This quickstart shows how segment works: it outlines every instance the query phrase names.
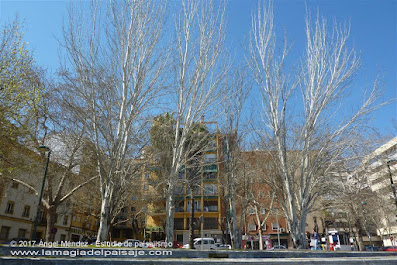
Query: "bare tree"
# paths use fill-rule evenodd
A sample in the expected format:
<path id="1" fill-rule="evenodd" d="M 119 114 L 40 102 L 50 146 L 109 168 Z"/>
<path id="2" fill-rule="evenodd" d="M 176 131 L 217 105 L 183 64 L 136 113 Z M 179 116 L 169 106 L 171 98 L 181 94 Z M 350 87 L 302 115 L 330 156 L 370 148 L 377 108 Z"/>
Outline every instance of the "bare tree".
<path id="1" fill-rule="evenodd" d="M 270 197 L 271 197 L 271 201 L 268 205 L 264 205 L 259 201 L 254 198 L 252 201 L 252 206 L 254 207 L 255 211 L 255 216 L 258 229 L 259 245 L 259 250 L 263 250 L 263 246 L 262 229 L 273 210 L 273 204 L 275 196 L 273 192 Z M 268 212 L 264 215 L 266 216 L 261 217 L 259 209 L 264 209 Z M 264 207 L 267 206 L 266 208 Z"/>
<path id="2" fill-rule="evenodd" d="M 175 124 L 173 128 L 174 140 L 172 152 L 172 165 L 168 169 L 166 184 L 166 240 L 169 244 L 174 242 L 174 219 L 175 205 L 174 196 L 178 173 L 185 162 L 185 155 L 190 152 L 186 149 L 186 141 L 194 125 L 204 115 L 208 114 L 217 107 L 225 96 L 222 92 L 222 83 L 227 72 L 227 67 L 222 61 L 223 47 L 225 36 L 225 8 L 223 3 L 218 8 L 214 8 L 214 3 L 210 1 L 190 1 L 182 1 L 181 11 L 176 21 L 175 38 L 174 63 L 175 89 L 172 95 L 175 101 Z"/>
<path id="3" fill-rule="evenodd" d="M 305 53 L 300 70 L 294 78 L 285 68 L 289 47 L 285 41 L 282 49 L 278 52 L 273 22 L 273 14 L 272 5 L 264 3 L 252 20 L 252 28 L 249 49 L 250 54 L 249 65 L 254 79 L 260 90 L 263 107 L 262 111 L 263 125 L 261 129 L 261 134 L 272 150 L 276 151 L 275 157 L 278 161 L 280 170 L 277 182 L 281 183 L 279 188 L 283 196 L 281 206 L 288 220 L 288 227 L 295 245 L 302 244 L 305 248 L 306 244 L 305 233 L 306 217 L 316 201 L 323 191 L 321 187 L 325 176 L 329 175 L 342 158 L 346 150 L 354 144 L 358 133 L 364 128 L 367 115 L 381 105 L 376 105 L 376 101 L 380 94 L 379 83 L 377 79 L 359 109 L 350 115 L 341 113 L 338 105 L 342 104 L 352 80 L 359 66 L 359 60 L 354 49 L 348 48 L 348 40 L 351 29 L 336 22 L 328 33 L 326 20 L 318 15 L 316 21 L 312 21 L 309 12 L 306 17 L 306 31 L 307 43 Z M 290 106 L 298 101 L 292 96 L 300 92 L 302 112 Z"/>
<path id="4" fill-rule="evenodd" d="M 71 7 L 70 12 L 69 23 L 64 32 L 64 45 L 67 51 L 68 59 L 61 74 L 64 82 L 64 97 L 74 114 L 87 129 L 87 137 L 94 144 L 97 162 L 97 170 L 100 180 L 101 202 L 101 217 L 97 240 L 102 241 L 107 239 L 108 234 L 112 201 L 118 193 L 118 188 L 126 181 L 126 177 L 130 172 L 130 161 L 140 153 L 142 131 L 146 126 L 144 115 L 152 105 L 158 93 L 162 89 L 161 74 L 167 63 L 166 53 L 158 47 L 163 25 L 163 19 L 165 7 L 161 1 L 124 1 L 108 2 L 94 1 L 89 5 L 83 2 L 77 8 Z"/>
<path id="5" fill-rule="evenodd" d="M 9 161 L 9 165 L 16 169 L 15 174 L 8 174 L 7 179 L 20 184 L 35 195 L 39 197 L 41 185 L 42 171 L 35 175 L 37 178 L 26 177 L 26 173 L 39 166 L 39 161 L 45 161 L 46 154 L 37 154 L 37 147 L 44 144 L 48 146 L 52 149 L 52 155 L 44 188 L 44 195 L 38 205 L 43 205 L 47 213 L 47 228 L 46 241 L 53 241 L 54 237 L 53 230 L 57 213 L 63 209 L 67 208 L 66 205 L 69 200 L 77 191 L 96 178 L 96 175 L 80 174 L 79 168 L 83 163 L 82 155 L 86 148 L 84 136 L 84 128 L 76 128 L 71 121 L 65 118 L 61 119 L 59 103 L 54 95 L 55 87 L 54 82 L 46 77 L 45 72 L 37 68 L 35 72 L 30 71 L 30 84 L 40 92 L 40 96 L 37 100 L 33 97 L 25 103 L 31 106 L 30 110 L 23 119 L 19 119 L 18 126 L 23 135 L 18 141 L 14 141 L 13 147 L 9 148 L 11 156 Z M 29 84 L 25 79 L 25 85 Z M 21 159 L 15 156 L 21 155 Z"/>
<path id="6" fill-rule="evenodd" d="M 223 111 L 224 125 L 221 130 L 224 134 L 222 142 L 223 141 L 225 148 L 224 160 L 225 178 L 225 203 L 228 214 L 226 221 L 229 229 L 228 230 L 230 235 L 232 248 L 241 248 L 241 237 L 238 230 L 236 207 L 236 198 L 240 175 L 241 171 L 239 167 L 241 146 L 242 140 L 246 134 L 246 129 L 242 123 L 242 113 L 244 104 L 246 101 L 250 90 L 246 81 L 246 72 L 238 68 L 227 81 L 227 85 L 230 95 L 223 105 Z"/>

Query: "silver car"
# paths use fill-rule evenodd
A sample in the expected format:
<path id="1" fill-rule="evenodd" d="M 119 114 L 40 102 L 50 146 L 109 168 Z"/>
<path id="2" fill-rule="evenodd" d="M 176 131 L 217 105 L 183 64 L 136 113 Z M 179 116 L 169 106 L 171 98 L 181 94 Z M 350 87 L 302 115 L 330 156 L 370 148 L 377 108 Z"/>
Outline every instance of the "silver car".
<path id="1" fill-rule="evenodd" d="M 271 248 L 269 249 L 272 250 L 283 250 L 287 248 L 283 245 L 276 245 Z"/>

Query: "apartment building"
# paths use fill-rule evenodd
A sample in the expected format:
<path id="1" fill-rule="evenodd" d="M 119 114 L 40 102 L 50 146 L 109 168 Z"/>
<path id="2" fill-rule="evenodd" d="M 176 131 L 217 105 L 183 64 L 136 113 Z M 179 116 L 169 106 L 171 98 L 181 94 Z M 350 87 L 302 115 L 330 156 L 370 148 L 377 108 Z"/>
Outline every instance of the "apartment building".
<path id="1" fill-rule="evenodd" d="M 222 173 L 220 164 L 223 162 L 221 149 L 223 137 L 218 133 L 212 135 L 209 147 L 203 154 L 202 160 L 203 164 L 197 184 L 192 190 L 186 185 L 178 185 L 176 193 L 176 209 L 174 217 L 175 240 L 181 244 L 187 244 L 189 239 L 189 225 L 192 203 L 192 197 L 193 195 L 194 219 L 194 231 L 195 237 L 212 237 L 218 242 L 222 242 L 223 237 L 222 224 L 224 213 L 221 206 L 222 202 L 222 198 L 220 194 L 220 180 Z M 179 172 L 178 179 L 183 180 L 189 179 L 189 171 L 184 168 Z"/>
<path id="2" fill-rule="evenodd" d="M 148 190 L 148 185 L 143 184 L 143 179 L 138 175 L 135 182 L 134 188 L 131 188 L 130 192 L 128 195 L 126 206 L 122 207 L 119 213 L 115 218 L 114 225 L 111 232 L 112 237 L 111 238 L 112 240 L 121 242 L 127 239 L 147 240 L 148 238 L 145 233 L 145 228 L 147 212 L 148 207 L 152 204 L 147 200 Z"/>
<path id="3" fill-rule="evenodd" d="M 379 208 L 378 208 L 380 220 L 377 229 L 377 234 L 382 238 L 384 246 L 397 246 L 397 204 L 393 192 L 393 187 L 397 181 L 397 137 L 394 137 L 386 143 L 379 147 L 364 159 L 361 167 L 357 169 L 357 174 L 361 174 L 365 175 L 370 189 L 378 194 L 379 198 Z"/>
<path id="4" fill-rule="evenodd" d="M 223 205 L 223 199 L 221 191 L 222 162 L 223 160 L 222 145 L 226 138 L 218 130 L 216 122 L 202 122 L 199 124 L 204 124 L 208 130 L 209 136 L 209 142 L 204 151 L 200 152 L 199 165 L 194 166 L 195 168 L 194 172 L 184 165 L 181 169 L 177 177 L 178 181 L 175 192 L 174 237 L 179 244 L 187 244 L 189 239 L 189 223 L 193 198 L 194 216 L 194 237 L 213 237 L 217 242 L 222 242 L 226 232 L 224 222 L 225 211 Z M 143 184 L 135 183 L 141 189 L 136 193 L 132 193 L 135 202 L 131 202 L 130 207 L 134 207 L 134 210 L 142 212 L 139 219 L 144 219 L 143 226 L 143 238 L 148 241 L 159 241 L 165 239 L 165 203 L 163 191 L 163 187 L 159 183 L 158 175 L 161 169 L 156 161 L 156 157 L 146 157 L 145 169 L 140 180 Z M 194 181 L 194 187 L 188 186 Z"/>
<path id="5" fill-rule="evenodd" d="M 25 185 L 31 185 L 36 191 L 40 192 L 43 179 L 46 161 L 39 154 L 37 150 L 30 149 L 14 142 L 12 144 L 5 146 L 3 141 L 2 152 L 4 161 L 2 170 L 3 178 L 2 184 L 0 188 L 0 243 L 7 241 L 13 238 L 24 238 L 31 239 L 35 219 L 37 215 L 37 222 L 36 238 L 45 240 L 46 233 L 53 233 L 53 241 L 76 241 L 80 240 L 85 236 L 95 236 L 97 231 L 98 217 L 90 213 L 81 214 L 80 207 L 74 207 L 71 200 L 67 200 L 56 208 L 55 221 L 52 231 L 47 231 L 47 209 L 41 204 L 38 213 L 37 212 L 39 201 L 38 195 L 31 189 Z M 50 178 L 54 179 L 56 185 L 57 176 L 63 170 L 63 166 L 54 160 L 50 160 L 47 178 L 45 187 L 47 187 Z M 43 194 L 43 198 L 48 198 L 47 188 L 45 188 Z M 16 179 L 21 181 L 19 182 L 13 181 L 10 179 Z M 88 191 L 80 191 L 84 194 Z M 77 174 L 74 179 L 78 178 Z"/>
<path id="6" fill-rule="evenodd" d="M 255 249 L 259 249 L 259 237 L 262 236 L 263 249 L 270 248 L 275 245 L 283 245 L 287 248 L 292 246 L 292 242 L 287 229 L 287 221 L 283 214 L 280 206 L 275 199 L 272 203 L 270 186 L 266 183 L 266 179 L 271 173 L 272 167 L 270 161 L 269 153 L 265 151 L 247 151 L 241 153 L 241 169 L 242 175 L 239 190 L 240 200 L 238 201 L 237 216 L 242 216 L 243 220 L 240 220 L 242 232 L 243 247 L 247 246 Z M 266 219 L 262 227 L 257 221 L 258 216 L 261 224 Z"/>

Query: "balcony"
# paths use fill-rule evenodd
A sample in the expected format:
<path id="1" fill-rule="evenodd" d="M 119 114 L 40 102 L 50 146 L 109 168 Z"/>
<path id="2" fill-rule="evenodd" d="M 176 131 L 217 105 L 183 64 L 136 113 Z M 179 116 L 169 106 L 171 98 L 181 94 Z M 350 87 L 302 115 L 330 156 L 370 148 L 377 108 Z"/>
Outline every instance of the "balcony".
<path id="1" fill-rule="evenodd" d="M 205 154 L 204 157 L 204 163 L 207 164 L 212 164 L 217 162 L 217 158 L 216 154 Z"/>
<path id="2" fill-rule="evenodd" d="M 213 184 L 204 184 L 204 195 L 217 195 L 218 193 L 217 185 Z"/>
<path id="3" fill-rule="evenodd" d="M 217 165 L 208 165 L 203 167 L 203 171 L 204 173 L 209 172 L 215 172 L 219 171 L 217 169 Z"/>
<path id="4" fill-rule="evenodd" d="M 204 201 L 203 213 L 204 212 L 218 212 L 218 201 Z"/>
<path id="5" fill-rule="evenodd" d="M 217 172 L 208 172 L 204 173 L 204 181 L 208 182 L 212 182 L 216 181 L 217 177 Z"/>

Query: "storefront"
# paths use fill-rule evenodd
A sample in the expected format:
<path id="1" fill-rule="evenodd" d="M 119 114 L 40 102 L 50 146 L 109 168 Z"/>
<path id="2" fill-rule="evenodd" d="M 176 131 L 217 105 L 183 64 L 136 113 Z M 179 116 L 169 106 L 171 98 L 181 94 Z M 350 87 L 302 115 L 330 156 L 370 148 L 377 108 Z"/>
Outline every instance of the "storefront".
<path id="1" fill-rule="evenodd" d="M 278 235 L 276 234 L 272 234 L 262 235 L 263 250 L 268 249 L 269 249 L 276 245 L 279 245 L 278 241 L 280 241 L 280 245 L 284 245 L 287 249 L 288 248 L 289 236 L 287 233 L 283 233 Z M 242 238 L 242 248 L 245 249 L 259 249 L 259 236 L 257 235 L 243 235 Z"/>

